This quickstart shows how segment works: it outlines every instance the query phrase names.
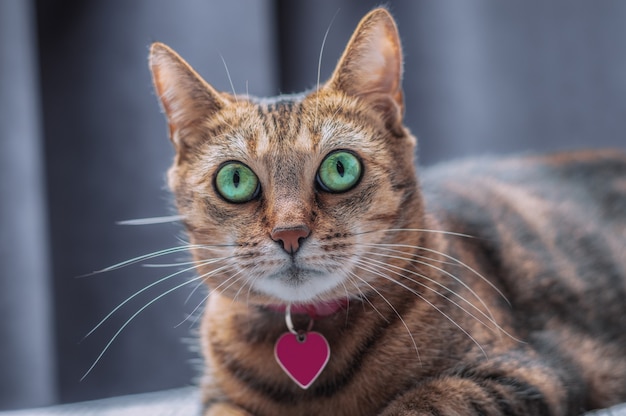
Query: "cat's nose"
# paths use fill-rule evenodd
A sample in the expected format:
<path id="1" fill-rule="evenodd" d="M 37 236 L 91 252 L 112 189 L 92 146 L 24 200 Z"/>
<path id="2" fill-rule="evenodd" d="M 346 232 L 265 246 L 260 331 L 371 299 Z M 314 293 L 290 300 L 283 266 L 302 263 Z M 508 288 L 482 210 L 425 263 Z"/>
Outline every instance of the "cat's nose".
<path id="1" fill-rule="evenodd" d="M 271 238 L 275 241 L 280 243 L 285 251 L 289 254 L 294 254 L 299 249 L 301 241 L 310 235 L 310 230 L 305 224 L 300 226 L 292 227 L 278 227 L 271 231 Z"/>

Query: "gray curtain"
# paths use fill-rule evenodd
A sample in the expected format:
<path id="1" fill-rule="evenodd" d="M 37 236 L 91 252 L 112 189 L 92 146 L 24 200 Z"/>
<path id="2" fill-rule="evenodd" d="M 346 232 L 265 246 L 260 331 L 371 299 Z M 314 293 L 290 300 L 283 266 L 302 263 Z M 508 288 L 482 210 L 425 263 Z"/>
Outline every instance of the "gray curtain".
<path id="1" fill-rule="evenodd" d="M 26 0 L 0 1 L 0 387 L 0 406 L 12 407 L 53 402 L 56 398 L 54 385 L 55 351 L 53 336 L 51 277 L 46 219 L 47 204 L 44 179 L 43 148 L 41 125 L 41 102 L 38 74 L 36 27 L 32 4 Z"/>
<path id="2" fill-rule="evenodd" d="M 128 296 L 179 269 L 132 266 L 94 276 L 81 276 L 142 254 L 178 245 L 181 229 L 175 224 L 140 226 L 115 225 L 120 220 L 172 214 L 172 204 L 164 185 L 164 174 L 173 156 L 164 121 L 153 93 L 146 61 L 149 43 L 158 39 L 172 46 L 218 89 L 232 90 L 222 56 L 237 92 L 264 95 L 298 91 L 315 86 L 321 41 L 332 20 L 322 59 L 322 78 L 327 78 L 360 17 L 379 2 L 370 1 L 210 0 L 169 1 L 165 0 L 0 0 L 0 331 L 0 409 L 68 402 L 193 384 L 197 371 L 194 335 L 196 308 L 206 294 L 192 285 L 175 290 L 149 305 L 122 331 L 85 380 L 79 380 L 126 321 L 153 300 L 189 279 L 190 274 L 177 275 L 137 295 L 84 341 L 82 337 Z M 620 0 L 539 0 L 508 2 L 497 0 L 452 1 L 409 0 L 387 2 L 398 21 L 406 55 L 405 70 L 406 122 L 418 137 L 420 163 L 426 165 L 461 156 L 547 151 L 585 147 L 626 147 L 626 3 Z M 151 263 L 173 262 L 185 258 L 182 254 Z"/>
<path id="3" fill-rule="evenodd" d="M 397 20 L 405 54 L 404 84 L 406 105 L 406 123 L 418 138 L 420 164 L 427 165 L 452 158 L 476 155 L 562 150 L 586 147 L 626 147 L 626 3 L 619 0 L 539 0 L 509 1 L 487 0 L 454 0 L 432 1 L 397 0 L 386 2 Z M 279 16 L 282 87 L 284 91 L 296 91 L 315 85 L 318 57 L 324 33 L 335 15 L 324 50 L 321 77 L 328 76 L 360 17 L 381 2 L 349 0 L 304 2 L 282 1 Z"/>

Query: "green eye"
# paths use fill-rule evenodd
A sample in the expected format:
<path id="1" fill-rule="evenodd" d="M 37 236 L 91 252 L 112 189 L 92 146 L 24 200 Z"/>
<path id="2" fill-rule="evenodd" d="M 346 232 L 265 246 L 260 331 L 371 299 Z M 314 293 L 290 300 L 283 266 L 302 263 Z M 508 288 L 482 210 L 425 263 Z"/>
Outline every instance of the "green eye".
<path id="1" fill-rule="evenodd" d="M 325 158 L 320 166 L 318 173 L 318 182 L 325 191 L 338 193 L 347 191 L 353 188 L 358 182 L 362 175 L 362 166 L 360 161 L 354 154 L 347 151 L 337 151 L 330 154 Z"/>
<path id="2" fill-rule="evenodd" d="M 257 177 L 253 171 L 242 163 L 236 162 L 227 162 L 218 170 L 215 180 L 215 186 L 220 195 L 228 201 L 235 203 L 241 203 L 249 201 L 257 196 L 259 189 L 259 182 Z"/>

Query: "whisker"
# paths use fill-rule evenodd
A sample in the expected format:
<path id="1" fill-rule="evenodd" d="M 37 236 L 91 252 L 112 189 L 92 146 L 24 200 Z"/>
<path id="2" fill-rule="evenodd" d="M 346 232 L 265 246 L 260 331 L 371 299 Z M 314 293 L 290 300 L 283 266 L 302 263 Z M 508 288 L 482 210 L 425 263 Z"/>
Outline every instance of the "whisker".
<path id="1" fill-rule="evenodd" d="M 171 293 L 199 279 L 199 277 L 185 282 L 165 291 L 165 292 L 154 298 L 143 306 L 128 319 L 113 336 L 103 349 L 92 365 L 90 367 L 79 380 L 82 381 L 87 377 L 99 362 L 104 355 L 108 350 L 112 344 L 126 327 L 141 313 L 150 306 L 162 298 Z"/>
<path id="2" fill-rule="evenodd" d="M 226 265 L 210 271 L 200 276 L 203 280 L 207 277 L 211 277 L 218 272 L 228 272 L 230 267 L 232 270 L 236 266 L 232 264 L 226 264 Z M 190 293 L 187 297 L 185 301 L 185 305 L 193 295 L 198 289 L 204 285 L 204 281 L 201 281 Z M 229 257 L 225 257 L 221 260 L 230 260 L 237 257 L 235 256 L 231 256 Z M 207 265 L 212 263 L 206 263 Z"/>
<path id="3" fill-rule="evenodd" d="M 236 245 L 232 244 L 215 244 L 211 245 L 201 244 L 187 244 L 182 246 L 173 247 L 157 251 L 132 258 L 102 269 L 79 277 L 88 277 L 97 274 L 110 272 L 116 270 L 135 264 L 140 263 L 143 261 L 171 254 L 196 250 L 203 250 L 211 252 L 220 250 L 226 247 L 232 247 Z"/>
<path id="4" fill-rule="evenodd" d="M 92 276 L 97 274 L 104 273 L 116 270 L 125 267 L 147 260 L 170 254 L 187 251 L 189 246 L 178 246 L 157 251 L 142 255 L 126 260 L 96 271 L 80 276 L 80 278 Z"/>
<path id="5" fill-rule="evenodd" d="M 192 266 L 178 271 L 162 278 L 152 283 L 137 291 L 119 304 L 111 311 L 93 328 L 85 335 L 81 341 L 82 342 L 97 330 L 101 326 L 116 312 L 130 301 L 151 288 L 176 276 L 187 272 L 196 268 L 196 266 Z M 199 264 L 203 266 L 214 263 L 225 259 L 227 258 L 218 258 Z M 211 272 L 216 272 L 227 266 L 221 266 L 223 267 L 214 270 Z M 198 278 L 194 278 L 195 281 Z"/>
<path id="6" fill-rule="evenodd" d="M 358 285 L 353 279 L 350 279 L 350 282 L 354 285 L 356 289 L 361 295 L 361 299 L 364 299 L 373 309 L 384 321 L 388 323 L 389 321 L 375 306 L 366 295 Z M 361 281 L 363 281 L 363 279 L 361 278 L 353 272 L 349 272 L 351 277 L 353 277 Z"/>
<path id="7" fill-rule="evenodd" d="M 323 53 L 325 46 L 325 44 L 331 28 L 338 14 L 340 9 L 338 9 L 335 14 L 331 20 L 323 38 L 322 44 L 320 50 L 318 61 L 317 76 L 316 88 L 316 92 L 319 92 L 320 85 L 321 71 Z M 316 100 L 316 105 L 314 121 L 314 126 L 317 126 L 318 118 L 319 96 L 318 94 Z"/>
<path id="8" fill-rule="evenodd" d="M 388 281 L 398 285 L 412 293 L 437 311 L 461 331 L 471 340 L 476 344 L 486 358 L 488 356 L 482 346 L 463 328 L 449 316 L 438 307 L 416 291 L 403 283 L 388 276 L 371 267 L 377 267 L 384 270 L 385 268 L 368 263 L 362 260 L 357 260 L 358 267 L 377 275 Z M 444 299 L 450 299 L 431 288 L 430 289 L 444 297 Z M 386 271 L 394 273 L 391 269 Z"/>
<path id="9" fill-rule="evenodd" d="M 220 53 L 220 57 L 222 61 L 228 78 L 231 88 L 233 95 L 235 99 L 236 103 L 238 103 L 238 99 L 234 86 L 229 69 L 226 63 L 224 56 Z"/>
<path id="10" fill-rule="evenodd" d="M 391 308 L 405 328 L 413 344 L 418 360 L 421 365 L 421 360 L 418 348 L 414 337 L 410 329 L 400 314 L 397 310 L 385 296 L 380 293 L 377 289 L 368 282 L 352 272 L 353 276 L 367 286 L 382 298 L 389 306 Z"/>
<path id="11" fill-rule="evenodd" d="M 197 314 L 197 312 L 205 303 L 208 299 L 210 295 L 210 293 L 203 297 L 203 298 L 194 309 L 190 312 L 186 318 L 176 325 L 175 324 L 174 328 L 178 328 L 186 322 L 192 317 L 195 319 L 191 322 L 190 327 L 193 327 L 197 322 L 201 314 Z"/>
<path id="12" fill-rule="evenodd" d="M 485 316 L 491 322 L 495 325 L 497 325 L 494 317 L 490 309 L 478 294 L 468 285 L 459 278 L 445 270 L 429 263 L 407 257 L 383 254 L 374 252 L 367 252 L 367 254 L 371 254 L 383 257 L 407 261 L 430 267 L 446 275 L 461 285 L 475 297 L 485 309 L 489 315 L 489 317 Z M 420 273 L 396 266 L 388 265 L 390 267 L 398 268 L 401 270 L 405 271 L 429 281 L 437 285 L 454 294 L 467 303 L 482 314 L 484 315 L 484 312 L 483 312 L 470 302 L 441 283 L 427 276 Z M 372 259 L 368 259 L 372 261 L 379 261 Z M 401 252 L 407 255 L 410 253 Z M 387 263 L 381 262 L 381 263 L 385 264 Z"/>
<path id="13" fill-rule="evenodd" d="M 223 293 L 235 284 L 240 281 L 245 279 L 246 277 L 244 276 L 240 276 L 219 292 Z M 245 283 L 243 284 L 232 298 L 231 300 L 231 304 L 232 304 L 237 301 L 238 300 L 236 300 L 240 293 L 245 287 L 247 282 L 243 282 Z M 220 284 L 215 290 L 219 290 L 219 287 L 226 283 L 227 283 L 243 271 L 241 270 L 240 270 L 228 279 Z M 249 296 L 247 301 L 249 302 Z M 249 287 L 250 291 L 251 287 Z"/>
<path id="14" fill-rule="evenodd" d="M 193 310 L 183 321 L 176 325 L 176 328 L 188 321 L 190 317 L 194 316 L 194 319 L 189 326 L 193 327 L 196 324 L 201 314 L 196 314 L 197 310 L 208 300 L 211 290 Z M 192 291 L 185 301 L 187 303 L 195 291 L 200 287 L 204 286 L 204 282 L 201 281 Z M 209 273 L 199 276 L 203 279 L 207 277 L 211 277 L 212 276 L 207 276 Z M 220 284 L 213 290 L 216 290 L 222 285 Z M 233 265 L 228 265 L 232 268 L 236 267 Z M 226 280 L 229 281 L 233 276 Z M 239 273 L 238 271 L 235 275 Z"/>
<path id="15" fill-rule="evenodd" d="M 246 284 L 243 284 L 238 290 L 233 297 L 233 301 L 235 301 L 240 294 L 243 289 L 245 288 Z M 244 278 L 245 277 L 240 277 L 242 278 L 239 278 L 234 282 L 230 285 L 223 290 L 226 290 L 232 286 L 234 284 L 240 280 Z M 242 270 L 241 270 L 237 272 L 233 277 L 242 272 Z M 250 292 L 251 288 L 251 284 L 248 290 L 248 295 Z M 249 303 L 249 294 L 248 296 L 247 300 Z"/>
<path id="16" fill-rule="evenodd" d="M 251 292 L 253 288 L 255 281 L 260 277 L 253 277 L 248 286 L 248 288 L 246 298 L 246 304 L 249 308 L 250 302 Z M 248 323 L 249 325 L 251 324 L 249 323 Z"/>
<path id="17" fill-rule="evenodd" d="M 442 256 L 451 260 L 457 263 L 468 270 L 473 273 L 500 295 L 503 300 L 510 306 L 512 306 L 510 302 L 501 290 L 485 277 L 473 268 L 467 264 L 456 258 L 447 254 L 430 248 L 422 247 L 423 250 Z"/>
<path id="18" fill-rule="evenodd" d="M 180 215 L 171 215 L 169 216 L 165 216 L 146 218 L 134 219 L 118 221 L 115 223 L 118 225 L 133 225 L 131 226 L 140 225 L 145 225 L 160 224 L 165 223 L 178 222 L 184 219 L 184 216 Z"/>
<path id="19" fill-rule="evenodd" d="M 347 327 L 350 309 L 350 302 L 348 301 L 346 305 L 345 312 L 345 321 L 344 325 L 346 325 Z M 351 296 L 349 291 L 348 288 L 343 280 L 340 282 L 344 289 L 346 299 L 350 299 Z M 352 280 L 352 279 L 348 278 L 349 281 L 356 287 L 358 292 L 362 293 L 358 287 Z"/>
<path id="20" fill-rule="evenodd" d="M 364 231 L 354 234 L 357 235 L 362 235 L 375 233 L 392 232 L 408 232 L 431 233 L 440 234 L 452 236 L 465 238 L 476 239 L 477 237 L 467 234 L 450 231 L 430 229 L 426 229 L 416 228 L 412 229 L 404 228 L 400 228 L 396 229 L 385 229 Z"/>
<path id="21" fill-rule="evenodd" d="M 189 261 L 174 263 L 166 263 L 158 264 L 156 263 L 142 264 L 141 267 L 150 268 L 166 268 L 175 267 L 198 264 L 198 261 L 194 260 L 190 261 Z"/>
<path id="22" fill-rule="evenodd" d="M 346 310 L 345 308 L 346 316 L 345 324 L 347 327 L 348 323 L 348 318 L 350 315 L 350 302 L 349 300 L 354 296 L 350 294 L 350 292 L 342 278 L 341 282 L 341 286 L 343 286 L 343 291 L 344 291 L 346 295 L 346 299 L 348 299 L 348 302 L 346 304 Z M 363 299 L 364 297 L 363 291 L 361 289 L 353 280 L 349 275 L 345 277 L 347 277 L 349 282 L 355 287 L 358 294 L 359 299 Z"/>
<path id="23" fill-rule="evenodd" d="M 116 270 L 151 259 L 175 253 L 196 250 L 215 250 L 230 246 L 232 245 L 182 245 L 161 250 L 138 256 L 118 263 L 107 267 L 103 269 L 79 276 L 79 278 L 89 277 L 98 274 L 109 272 Z"/>
<path id="24" fill-rule="evenodd" d="M 408 253 L 407 251 L 390 248 L 385 244 L 375 243 L 356 243 L 354 244 L 367 247 L 371 247 L 384 250 L 390 252 L 408 255 L 437 263 L 453 266 L 459 266 L 459 264 L 448 261 L 433 258 L 415 253 Z M 412 247 L 417 250 L 421 247 L 417 246 Z M 406 260 L 413 260 L 410 258 L 406 258 Z"/>
<path id="25" fill-rule="evenodd" d="M 464 297 L 451 289 L 430 278 L 429 277 L 400 267 L 389 265 L 383 262 L 376 261 L 377 264 L 372 264 L 373 259 L 367 260 L 372 267 L 377 267 L 399 276 L 432 292 L 441 297 L 461 310 L 491 331 L 498 334 L 500 336 L 502 332 L 515 341 L 522 342 L 499 325 L 493 316 L 489 316 Z M 441 288 L 454 295 L 464 302 L 481 315 L 490 323 L 495 327 L 495 329 L 491 327 L 486 323 L 455 301 L 446 296 L 442 293 L 428 286 L 423 283 L 390 269 L 389 267 L 393 267 L 408 273 L 414 274 L 441 287 Z M 480 301 L 479 297 L 476 298 Z"/>
<path id="26" fill-rule="evenodd" d="M 502 291 L 498 288 L 490 281 L 485 277 L 473 268 L 467 264 L 456 258 L 440 251 L 425 247 L 421 246 L 416 246 L 403 244 L 381 243 L 377 243 L 377 246 L 382 247 L 400 247 L 416 249 L 425 251 L 442 256 L 465 268 L 481 279 L 484 282 L 488 285 L 505 300 L 510 307 L 511 304 Z"/>

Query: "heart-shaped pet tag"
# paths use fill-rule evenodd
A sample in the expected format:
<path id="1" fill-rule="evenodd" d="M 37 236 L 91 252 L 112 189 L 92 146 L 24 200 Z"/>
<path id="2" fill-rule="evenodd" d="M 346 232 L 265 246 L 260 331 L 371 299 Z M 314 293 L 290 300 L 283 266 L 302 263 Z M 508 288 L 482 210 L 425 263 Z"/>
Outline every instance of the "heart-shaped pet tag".
<path id="1" fill-rule="evenodd" d="M 290 332 L 286 332 L 276 342 L 274 351 L 276 360 L 280 366 L 291 379 L 301 388 L 306 389 L 316 380 L 324 369 L 328 362 L 330 357 L 330 348 L 328 343 L 324 336 L 317 332 L 309 332 L 297 335 Z"/>

